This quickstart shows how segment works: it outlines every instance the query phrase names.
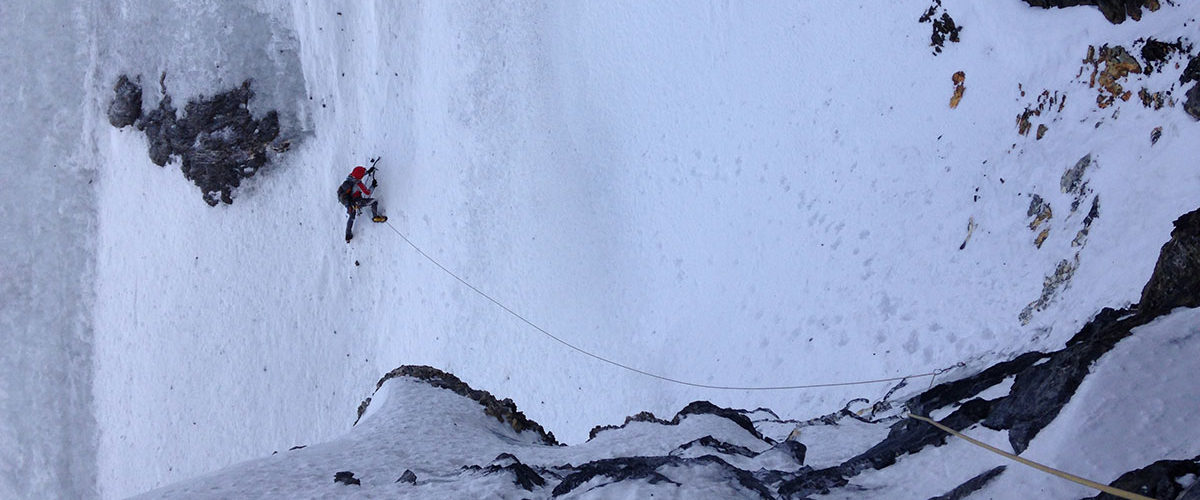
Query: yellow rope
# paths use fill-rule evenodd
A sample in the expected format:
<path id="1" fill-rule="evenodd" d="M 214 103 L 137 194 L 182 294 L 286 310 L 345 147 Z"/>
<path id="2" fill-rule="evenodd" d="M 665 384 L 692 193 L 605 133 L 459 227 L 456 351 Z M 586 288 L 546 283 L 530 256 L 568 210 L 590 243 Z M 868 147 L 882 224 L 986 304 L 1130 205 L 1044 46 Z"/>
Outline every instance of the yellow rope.
<path id="1" fill-rule="evenodd" d="M 975 445 L 1039 470 L 1082 485 L 1119 497 L 1131 500 L 1155 500 L 1155 499 L 1102 484 L 1061 471 L 1004 451 L 969 437 L 926 417 L 909 413 L 908 417 L 928 423 L 940 429 Z"/>

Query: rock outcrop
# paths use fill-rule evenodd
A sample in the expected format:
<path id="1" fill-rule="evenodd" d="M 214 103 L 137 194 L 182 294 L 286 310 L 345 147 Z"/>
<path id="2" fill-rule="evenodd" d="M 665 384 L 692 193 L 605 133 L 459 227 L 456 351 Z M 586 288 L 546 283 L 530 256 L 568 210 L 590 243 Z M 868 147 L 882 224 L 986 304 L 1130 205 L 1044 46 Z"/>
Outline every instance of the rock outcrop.
<path id="1" fill-rule="evenodd" d="M 1200 121 L 1200 82 L 1188 90 L 1185 95 L 1186 99 L 1184 103 L 1184 110 L 1192 117 Z"/>
<path id="2" fill-rule="evenodd" d="M 1023 0 L 1031 6 L 1045 8 L 1062 8 L 1078 6 L 1097 6 L 1109 22 L 1119 24 L 1129 18 L 1136 21 L 1141 19 L 1143 8 L 1153 12 L 1160 8 L 1159 0 Z"/>
<path id="3" fill-rule="evenodd" d="M 539 473 L 532 468 L 522 463 L 513 455 L 505 453 L 498 456 L 486 467 L 476 466 L 466 466 L 463 470 L 479 472 L 484 475 L 505 474 L 511 475 L 513 484 L 527 491 L 532 491 L 537 488 L 545 485 L 546 481 Z M 412 476 L 412 484 L 416 481 L 415 475 Z M 412 475 L 410 470 L 405 472 Z"/>
<path id="4" fill-rule="evenodd" d="M 142 112 L 142 90 L 139 84 L 130 80 L 127 76 L 121 75 L 114 87 L 115 96 L 107 111 L 107 115 L 111 125 L 118 128 L 134 125 L 141 116 Z"/>
<path id="5" fill-rule="evenodd" d="M 966 498 L 983 487 L 1006 470 L 1006 466 L 998 466 L 972 478 L 943 495 L 929 499 L 932 500 L 960 500 Z"/>
<path id="6" fill-rule="evenodd" d="M 1162 247 L 1153 275 L 1142 291 L 1139 308 L 1144 314 L 1162 314 L 1176 307 L 1200 307 L 1200 208 L 1180 217 L 1175 221 L 1170 240 Z"/>
<path id="7" fill-rule="evenodd" d="M 1142 468 L 1125 473 L 1108 485 L 1122 490 L 1135 493 L 1152 498 L 1183 499 L 1179 496 L 1185 491 L 1184 480 L 1188 480 L 1192 483 L 1187 493 L 1200 494 L 1195 478 L 1200 475 L 1200 455 L 1189 460 L 1161 460 Z M 1118 500 L 1117 496 L 1103 493 L 1085 500 Z"/>
<path id="8" fill-rule="evenodd" d="M 435 387 L 446 389 L 477 402 L 482 406 L 485 414 L 507 424 L 516 432 L 530 431 L 538 435 L 540 440 L 546 445 L 560 445 L 552 433 L 548 432 L 538 423 L 529 419 L 519 410 L 510 398 L 499 400 L 487 391 L 473 389 L 454 375 L 428 366 L 406 365 L 397 368 L 386 374 L 379 380 L 376 386 L 377 391 L 390 379 L 398 377 L 408 377 L 424 381 Z M 362 417 L 371 401 L 368 397 L 358 408 L 358 418 Z"/>
<path id="9" fill-rule="evenodd" d="M 200 96 L 187 102 L 180 116 L 164 86 L 158 106 L 142 115 L 142 88 L 123 74 L 114 88 L 115 96 L 108 110 L 109 122 L 118 128 L 132 125 L 144 132 L 149 143 L 149 154 L 151 161 L 163 167 L 174 158 L 180 158 L 182 174 L 200 188 L 204 201 L 213 207 L 219 202 L 232 203 L 232 192 L 245 179 L 253 176 L 268 163 L 270 152 L 286 150 L 287 142 L 275 143 L 280 133 L 278 112 L 270 111 L 261 118 L 255 120 L 247 107 L 254 94 L 249 79 L 239 87 L 210 97 Z"/>

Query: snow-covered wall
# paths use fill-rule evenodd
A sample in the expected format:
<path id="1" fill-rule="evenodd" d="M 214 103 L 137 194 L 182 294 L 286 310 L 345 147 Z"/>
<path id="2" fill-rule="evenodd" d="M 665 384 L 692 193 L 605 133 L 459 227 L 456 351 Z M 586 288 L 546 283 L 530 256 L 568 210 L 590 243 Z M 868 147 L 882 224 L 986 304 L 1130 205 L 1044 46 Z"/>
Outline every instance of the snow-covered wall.
<path id="1" fill-rule="evenodd" d="M 0 498 L 85 498 L 97 495 L 96 432 L 92 390 L 93 324 L 91 317 L 97 226 L 96 166 L 93 107 L 99 106 L 93 73 L 95 58 L 87 9 L 71 1 L 5 2 L 0 7 L 0 105 L 0 341 Z"/>
<path id="2" fill-rule="evenodd" d="M 645 377 L 570 351 L 484 299 L 408 248 L 395 229 L 478 288 L 577 347 L 647 371 L 700 384 L 752 386 L 838 382 L 922 373 L 963 363 L 970 372 L 1032 349 L 1058 349 L 1103 307 L 1125 308 L 1137 300 L 1175 217 L 1196 207 L 1196 121 L 1184 111 L 1197 6 L 1176 1 L 1115 26 L 1095 7 L 1043 10 L 1019 1 L 920 0 L 843 2 L 833 5 L 672 1 L 583 3 L 488 2 L 120 0 L 95 3 L 3 2 L 4 90 L 1 319 L 16 348 L 5 352 L 3 437 L 5 493 L 126 496 L 299 443 L 329 440 L 344 433 L 376 376 L 404 363 L 436 366 L 509 397 L 566 443 L 582 443 L 593 426 L 644 410 L 667 416 L 697 399 L 728 407 L 770 407 L 783 416 L 824 414 L 855 398 L 879 399 L 888 385 L 784 393 L 698 389 Z M 291 148 L 231 194 L 233 203 L 210 208 L 179 173 L 180 158 L 161 168 L 149 161 L 144 133 L 114 128 L 102 118 L 119 75 L 141 76 L 146 109 L 157 104 L 161 86 L 180 102 L 254 81 L 253 116 L 277 109 Z M 382 154 L 379 197 L 392 227 L 359 222 L 352 245 L 342 242 L 345 217 L 332 192 L 353 165 Z M 1180 45 L 1150 63 L 1147 38 Z"/>

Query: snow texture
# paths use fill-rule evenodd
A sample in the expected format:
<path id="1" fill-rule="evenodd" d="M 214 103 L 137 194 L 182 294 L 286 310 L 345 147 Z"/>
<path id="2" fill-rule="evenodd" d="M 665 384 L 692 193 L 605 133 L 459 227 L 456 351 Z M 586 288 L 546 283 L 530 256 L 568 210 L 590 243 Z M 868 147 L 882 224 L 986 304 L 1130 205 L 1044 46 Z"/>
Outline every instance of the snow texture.
<path id="1" fill-rule="evenodd" d="M 635 422 L 587 441 L 589 430 L 643 411 L 669 416 L 697 399 L 732 408 L 770 408 L 784 420 L 830 414 L 857 397 L 877 403 L 890 384 L 782 392 L 697 389 L 648 378 L 573 352 L 481 298 L 414 252 L 386 225 L 362 224 L 350 246 L 341 239 L 346 217 L 332 192 L 353 166 L 381 155 L 378 196 L 392 226 L 461 277 L 574 346 L 646 371 L 706 385 L 773 386 L 886 378 L 964 365 L 938 379 L 962 378 L 1024 352 L 1058 349 L 1101 309 L 1135 304 L 1178 215 L 1198 208 L 1197 121 L 1182 110 L 1189 53 L 1171 54 L 1156 73 L 1130 72 L 1116 80 L 1133 98 L 1089 86 L 1092 70 L 1108 75 L 1098 49 L 1120 46 L 1136 56 L 1148 36 L 1168 42 L 1195 35 L 1196 4 L 1178 2 L 1115 25 L 1094 7 L 1044 10 L 1020 2 L 935 1 L 960 31 L 933 56 L 927 1 L 812 3 L 630 2 L 315 2 L 183 0 L 18 1 L 1 4 L 0 152 L 0 328 L 8 345 L 0 362 L 0 497 L 127 497 L 303 443 L 323 443 L 237 467 L 265 475 L 296 455 L 346 462 L 305 462 L 316 492 L 334 492 L 333 474 L 347 469 L 367 487 L 393 483 L 408 468 L 422 481 L 459 474 L 474 497 L 509 490 L 507 473 L 483 473 L 503 450 L 496 426 L 471 405 L 409 383 L 384 388 L 459 414 L 480 446 L 405 464 L 353 453 L 353 442 L 414 458 L 378 427 L 402 416 L 432 425 L 438 415 L 396 408 L 352 428 L 356 409 L 381 374 L 406 363 L 436 366 L 507 398 L 571 447 L 513 454 L 530 468 L 644 452 L 659 456 L 705 436 L 756 451 L 760 444 L 717 432 Z M 1101 359 L 1076 396 L 1024 452 L 1107 481 L 1163 458 L 1194 458 L 1196 419 L 1188 409 L 1194 360 L 1158 343 L 1137 334 Z M 209 207 L 177 172 L 151 163 L 143 134 L 110 126 L 107 112 L 120 74 L 143 75 L 143 110 L 158 104 L 157 78 L 177 100 L 222 92 L 253 80 L 252 115 L 276 110 L 292 148 L 237 189 L 238 204 Z M 1002 464 L 952 441 L 882 470 L 864 472 L 836 495 L 929 498 Z M 880 440 L 881 426 L 848 421 L 839 427 L 801 429 L 812 467 L 834 466 Z M 721 464 L 664 465 L 654 470 L 698 496 L 740 495 L 749 491 Z M 988 482 L 979 495 L 1090 495 L 1013 468 Z M 1132 426 L 1145 430 L 1122 458 L 1098 438 Z M 1101 378 L 1116 356 L 1149 372 Z M 1145 107 L 1136 95 L 1143 87 L 1175 105 Z M 1138 410 L 1089 407 L 1104 399 L 1144 403 Z M 647 481 L 620 494 L 638 496 L 672 483 Z M 1052 215 L 1038 222 L 1027 213 L 1036 195 Z M 967 431 L 1003 444 L 1008 434 L 974 427 Z M 942 479 L 924 484 L 900 483 L 920 470 Z M 920 378 L 894 396 L 899 401 L 924 388 Z M 573 492 L 604 492 L 595 478 Z M 383 442 L 354 441 L 368 431 Z"/>

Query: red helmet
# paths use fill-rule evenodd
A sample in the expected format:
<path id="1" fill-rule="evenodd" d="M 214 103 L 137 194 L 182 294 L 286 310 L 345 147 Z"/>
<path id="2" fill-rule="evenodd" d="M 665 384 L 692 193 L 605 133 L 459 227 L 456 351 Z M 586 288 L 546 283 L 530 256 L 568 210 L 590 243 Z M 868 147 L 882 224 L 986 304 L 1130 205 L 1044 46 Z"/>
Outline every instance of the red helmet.
<path id="1" fill-rule="evenodd" d="M 353 170 L 350 175 L 356 179 L 361 180 L 366 174 L 367 170 L 362 166 L 356 166 Z"/>

